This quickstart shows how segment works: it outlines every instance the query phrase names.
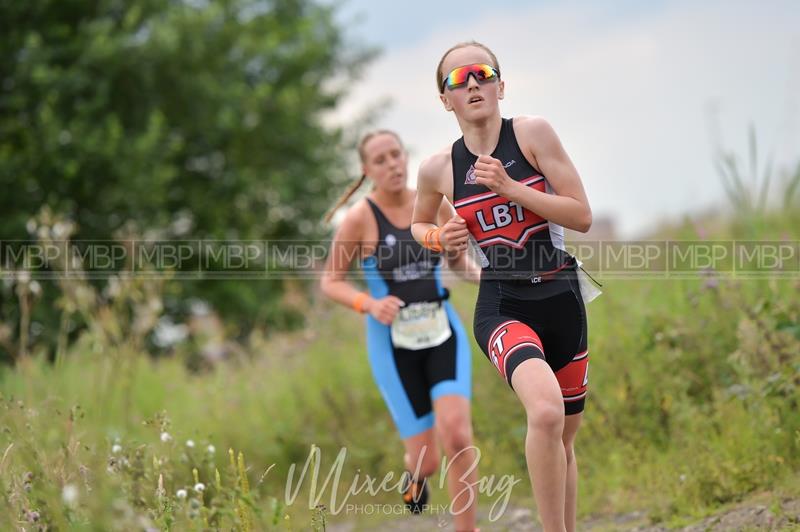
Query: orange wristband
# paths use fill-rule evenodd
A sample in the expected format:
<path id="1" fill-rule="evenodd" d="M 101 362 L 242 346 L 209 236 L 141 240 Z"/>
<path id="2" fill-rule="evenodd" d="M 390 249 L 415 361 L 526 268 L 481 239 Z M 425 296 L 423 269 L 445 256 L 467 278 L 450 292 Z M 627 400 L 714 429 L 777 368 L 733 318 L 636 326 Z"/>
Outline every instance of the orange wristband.
<path id="1" fill-rule="evenodd" d="M 432 249 L 437 252 L 441 252 L 443 249 L 440 238 L 441 230 L 441 228 L 437 228 L 435 231 L 434 235 L 436 240 L 436 244 L 434 248 L 432 245 Z"/>
<path id="2" fill-rule="evenodd" d="M 352 306 L 354 310 L 360 313 L 364 313 L 363 305 L 366 300 L 369 296 L 363 292 L 359 292 L 355 297 L 352 303 Z"/>
<path id="3" fill-rule="evenodd" d="M 435 231 L 435 227 L 427 231 L 424 237 L 423 241 L 423 245 L 426 249 L 431 247 L 430 241 L 429 243 L 431 233 Z"/>
<path id="4" fill-rule="evenodd" d="M 442 247 L 440 239 L 440 228 L 434 228 L 429 230 L 426 234 L 424 238 L 423 246 L 436 252 L 442 252 Z M 432 237 L 435 237 L 436 242 L 432 242 Z"/>

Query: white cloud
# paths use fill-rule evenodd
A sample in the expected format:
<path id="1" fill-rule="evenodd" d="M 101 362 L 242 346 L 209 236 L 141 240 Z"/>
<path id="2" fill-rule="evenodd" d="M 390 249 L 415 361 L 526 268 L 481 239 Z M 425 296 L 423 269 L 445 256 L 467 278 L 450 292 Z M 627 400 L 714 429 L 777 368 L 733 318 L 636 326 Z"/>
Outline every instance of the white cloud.
<path id="1" fill-rule="evenodd" d="M 723 141 L 744 155 L 747 123 L 754 122 L 764 153 L 773 148 L 778 162 L 786 163 L 800 156 L 798 129 L 798 96 L 800 92 L 800 8 L 796 2 L 781 2 L 698 3 L 680 2 L 626 16 L 613 16 L 598 6 L 572 4 L 478 13 L 470 23 L 440 24 L 430 37 L 405 47 L 392 47 L 369 69 L 366 79 L 356 85 L 348 102 L 337 111 L 337 119 L 344 120 L 381 98 L 389 96 L 394 102 L 379 124 L 399 131 L 411 153 L 409 173 L 414 176 L 422 158 L 461 136 L 454 118 L 440 107 L 434 83 L 434 69 L 442 52 L 455 42 L 475 38 L 495 49 L 506 84 L 506 100 L 500 105 L 504 116 L 539 114 L 551 120 L 582 176 L 595 214 L 613 214 L 625 235 L 633 235 L 663 219 L 724 202 L 721 186 L 711 164 L 712 148 L 709 138 L 708 109 L 711 104 L 718 108 Z"/>

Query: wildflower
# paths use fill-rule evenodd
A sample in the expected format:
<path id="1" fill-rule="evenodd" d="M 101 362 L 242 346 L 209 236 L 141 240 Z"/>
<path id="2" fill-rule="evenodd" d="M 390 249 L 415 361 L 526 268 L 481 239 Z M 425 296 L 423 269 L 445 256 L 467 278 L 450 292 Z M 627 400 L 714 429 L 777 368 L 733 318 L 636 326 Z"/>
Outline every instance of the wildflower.
<path id="1" fill-rule="evenodd" d="M 29 286 L 30 291 L 33 295 L 37 296 L 42 293 L 41 292 L 41 286 L 36 280 L 32 280 Z"/>
<path id="2" fill-rule="evenodd" d="M 69 222 L 59 222 L 61 221 L 55 223 L 52 229 L 52 234 L 55 239 L 60 239 L 65 238 L 72 232 L 73 228 L 73 224 Z"/>
<path id="3" fill-rule="evenodd" d="M 79 494 L 78 489 L 75 485 L 69 484 L 65 484 L 62 490 L 62 498 L 63 502 L 69 506 L 73 506 L 77 503 Z"/>
<path id="4" fill-rule="evenodd" d="M 185 499 L 187 496 L 187 490 L 185 489 L 178 489 L 176 493 L 177 498 L 181 499 Z"/>
<path id="5" fill-rule="evenodd" d="M 164 442 L 168 442 L 172 440 L 172 436 L 168 433 L 166 432 L 162 432 L 160 436 L 161 441 Z"/>
<path id="6" fill-rule="evenodd" d="M 58 136 L 58 140 L 61 145 L 66 145 L 70 143 L 72 139 L 72 134 L 67 130 L 61 130 L 61 131 Z"/>
<path id="7" fill-rule="evenodd" d="M 119 278 L 115 276 L 111 276 L 108 280 L 107 285 L 104 290 L 104 294 L 108 297 L 113 298 L 117 297 L 121 291 L 121 284 Z"/>
<path id="8" fill-rule="evenodd" d="M 215 452 L 215 448 L 213 445 L 209 445 L 208 444 L 207 451 L 210 454 L 214 454 Z"/>
<path id="9" fill-rule="evenodd" d="M 203 483 L 199 482 L 195 484 L 194 489 L 196 492 L 201 493 L 204 491 L 205 487 Z"/>
<path id="10" fill-rule="evenodd" d="M 40 518 L 40 514 L 38 511 L 32 510 L 34 511 L 27 511 L 26 513 L 26 517 L 29 522 L 32 523 L 38 522 Z"/>
<path id="11" fill-rule="evenodd" d="M 122 449 L 121 445 L 117 444 L 114 444 L 112 447 L 112 453 L 117 454 L 115 453 L 119 453 Z"/>
<path id="12" fill-rule="evenodd" d="M 195 442 L 192 440 L 190 439 L 186 441 L 186 446 L 190 448 L 194 448 L 195 446 Z"/>

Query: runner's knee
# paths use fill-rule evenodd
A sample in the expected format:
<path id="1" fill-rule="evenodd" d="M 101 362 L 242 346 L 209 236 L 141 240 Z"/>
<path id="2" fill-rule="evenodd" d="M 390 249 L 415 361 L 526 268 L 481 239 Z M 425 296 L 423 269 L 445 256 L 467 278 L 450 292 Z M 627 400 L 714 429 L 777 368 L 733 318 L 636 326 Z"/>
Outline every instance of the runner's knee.
<path id="1" fill-rule="evenodd" d="M 429 477 L 435 473 L 439 465 L 439 461 L 438 454 L 435 449 L 425 449 L 424 451 L 421 449 L 412 454 L 406 454 L 406 468 L 414 474 L 422 478 Z"/>
<path id="2" fill-rule="evenodd" d="M 446 413 L 438 422 L 440 438 L 445 449 L 449 453 L 456 453 L 466 448 L 471 445 L 471 433 L 469 416 L 463 413 Z"/>
<path id="3" fill-rule="evenodd" d="M 564 409 L 563 402 L 558 400 L 540 399 L 531 403 L 527 408 L 527 422 L 529 431 L 533 431 L 541 433 L 551 434 L 561 439 L 561 435 L 564 427 Z"/>

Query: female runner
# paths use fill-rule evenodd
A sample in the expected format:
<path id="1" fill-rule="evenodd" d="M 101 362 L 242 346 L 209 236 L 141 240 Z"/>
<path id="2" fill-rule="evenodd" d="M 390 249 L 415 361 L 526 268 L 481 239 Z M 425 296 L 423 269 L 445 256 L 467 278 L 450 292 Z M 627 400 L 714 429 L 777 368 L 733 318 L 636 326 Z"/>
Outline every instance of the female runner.
<path id="1" fill-rule="evenodd" d="M 421 164 L 412 229 L 415 238 L 426 247 L 456 252 L 465 249 L 471 236 L 485 255 L 474 319 L 474 332 L 477 342 L 523 404 L 527 415 L 526 458 L 539 515 L 546 531 L 575 530 L 578 471 L 573 446 L 582 415 L 586 393 L 588 361 L 586 315 L 577 278 L 576 260 L 564 251 L 563 226 L 586 233 L 591 225 L 591 210 L 579 176 L 550 124 L 541 117 L 520 116 L 507 120 L 500 115 L 499 102 L 505 95 L 497 58 L 485 45 L 474 42 L 456 44 L 443 55 L 435 75 L 441 103 L 454 114 L 464 136 Z M 443 196 L 456 206 L 460 230 L 454 231 L 436 225 Z"/>
<path id="2" fill-rule="evenodd" d="M 415 192 L 407 187 L 407 156 L 399 137 L 391 131 L 381 130 L 365 135 L 359 146 L 363 175 L 338 202 L 329 216 L 348 199 L 367 178 L 373 182 L 373 191 L 349 209 L 334 237 L 321 288 L 328 297 L 367 316 L 367 342 L 372 372 L 405 446 L 404 462 L 411 481 L 405 486 L 404 501 L 412 511 L 419 513 L 427 500 L 426 478 L 435 472 L 439 463 L 438 441 L 444 449 L 449 465 L 447 479 L 456 530 L 474 531 L 477 494 L 474 486 L 477 475 L 472 437 L 470 405 L 471 387 L 470 351 L 467 336 L 456 313 L 447 301 L 447 292 L 441 282 L 440 268 L 443 255 L 423 248 L 413 239 L 410 228 Z M 446 256 L 449 267 L 476 283 L 481 271 L 462 253 L 451 253 Z M 345 278 L 352 261 L 359 257 L 370 292 L 362 292 Z M 452 206 L 440 200 L 433 213 L 433 219 L 449 220 L 453 213 Z"/>

